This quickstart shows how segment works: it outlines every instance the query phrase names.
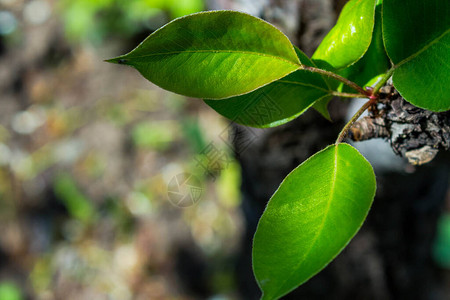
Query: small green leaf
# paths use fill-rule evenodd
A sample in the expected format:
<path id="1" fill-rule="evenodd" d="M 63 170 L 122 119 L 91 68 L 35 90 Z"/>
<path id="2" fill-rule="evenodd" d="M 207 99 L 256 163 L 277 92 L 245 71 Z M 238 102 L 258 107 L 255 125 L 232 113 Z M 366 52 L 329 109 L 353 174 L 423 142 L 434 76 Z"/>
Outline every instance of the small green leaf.
<path id="1" fill-rule="evenodd" d="M 272 25 L 257 18 L 243 13 L 232 11 L 214 11 L 194 14 L 174 20 L 153 33 L 136 48 L 128 54 L 109 60 L 109 62 L 125 64 L 135 67 L 144 77 L 161 87 L 170 91 L 187 96 L 214 99 L 226 98 L 247 93 L 279 79 L 302 67 L 294 49 L 287 37 Z"/>
<path id="2" fill-rule="evenodd" d="M 393 84 L 399 92 L 406 100 L 419 107 L 435 111 L 444 111 L 450 109 L 450 98 L 449 94 L 450 74 L 450 0 L 411 0 L 407 1 L 399 0 L 383 0 L 383 37 L 387 53 L 394 65 Z"/>
<path id="3" fill-rule="evenodd" d="M 321 270 L 338 255 L 360 228 L 367 215 L 373 200 L 376 187 L 375 178 L 372 167 L 357 150 L 347 144 L 339 144 L 330 146 L 314 155 L 291 172 L 284 180 L 269 202 L 265 211 L 259 222 L 253 244 L 253 267 L 256 279 L 263 293 L 262 299 L 278 299 L 306 281 Z"/>
<path id="4" fill-rule="evenodd" d="M 349 79 L 362 87 L 370 86 L 375 83 L 387 72 L 391 65 L 384 48 L 382 36 L 381 4 L 376 6 L 375 17 L 375 25 L 370 46 L 362 58 L 354 64 L 340 71 L 339 75 Z M 355 91 L 346 85 L 340 84 L 340 91 L 350 93 Z"/>
<path id="5" fill-rule="evenodd" d="M 298 70 L 285 77 L 248 94 L 221 100 L 204 100 L 208 105 L 220 114 L 238 123 L 243 125 L 262 128 L 279 126 L 288 122 L 297 117 L 304 112 L 315 102 L 321 99 L 331 99 L 331 93 L 323 77 L 319 74 L 304 70 Z M 304 65 L 311 66 L 315 66 L 306 55 L 297 48 L 296 49 L 297 55 Z"/>
<path id="6" fill-rule="evenodd" d="M 350 0 L 344 7 L 336 24 L 326 36 L 321 43 L 312 57 L 313 61 L 320 67 L 332 70 L 342 69 L 358 61 L 364 54 L 367 50 L 371 42 L 373 28 L 374 24 L 375 0 Z"/>

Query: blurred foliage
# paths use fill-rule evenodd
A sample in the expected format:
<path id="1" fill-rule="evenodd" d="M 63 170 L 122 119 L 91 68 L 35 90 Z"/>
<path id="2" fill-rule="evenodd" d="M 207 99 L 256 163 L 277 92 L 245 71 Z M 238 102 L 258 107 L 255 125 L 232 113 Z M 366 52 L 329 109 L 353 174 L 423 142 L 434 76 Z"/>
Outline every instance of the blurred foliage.
<path id="1" fill-rule="evenodd" d="M 17 25 L 16 31 L 0 37 L 0 41 L 15 38 L 17 43 L 5 43 L 0 59 L 6 67 L 5 80 L 0 82 L 0 189 L 0 257 L 6 262 L 0 265 L 1 280 L 0 285 L 0 300 L 41 299 L 193 299 L 179 268 L 190 268 L 175 262 L 190 260 L 190 256 L 183 256 L 194 250 L 196 258 L 207 270 L 209 276 L 201 279 L 201 284 L 208 288 L 210 299 L 233 299 L 236 288 L 234 261 L 243 226 L 239 209 L 240 170 L 232 155 L 232 151 L 221 135 L 228 125 L 200 101 L 165 92 L 143 80 L 139 80 L 133 70 L 118 71 L 102 61 L 104 57 L 112 57 L 118 47 L 129 47 L 126 43 L 154 30 L 173 18 L 203 10 L 203 0 L 148 0 L 136 1 L 116 0 L 2 1 Z M 205 191 L 199 201 L 183 209 L 171 203 L 168 194 L 168 185 L 179 173 L 191 173 L 200 180 Z"/>
<path id="2" fill-rule="evenodd" d="M 200 11 L 203 9 L 203 0 L 102 0 L 63 0 L 60 4 L 60 9 L 65 26 L 66 33 L 70 39 L 75 41 L 88 40 L 95 42 L 101 42 L 104 38 L 116 35 L 124 36 L 129 36 L 138 32 L 143 28 L 155 30 L 167 21 L 166 15 L 171 19 Z"/>
<path id="3" fill-rule="evenodd" d="M 179 132 L 179 127 L 177 122 L 169 121 L 145 121 L 138 124 L 134 127 L 132 131 L 132 135 L 133 141 L 136 146 L 161 151 L 166 150 L 173 142 L 177 138 L 176 133 Z"/>
<path id="4" fill-rule="evenodd" d="M 239 184 L 241 181 L 241 172 L 240 165 L 236 161 L 232 161 L 221 173 L 219 179 L 217 183 L 217 192 L 220 200 L 223 205 L 230 208 L 239 206 L 240 201 L 240 188 Z"/>
<path id="5" fill-rule="evenodd" d="M 440 267 L 450 269 L 450 214 L 446 212 L 440 219 L 438 223 L 436 235 L 433 250 L 433 257 L 435 261 Z"/>
<path id="6" fill-rule="evenodd" d="M 202 129 L 197 119 L 192 117 L 190 119 L 189 117 L 181 120 L 181 127 L 183 132 L 183 136 L 189 141 L 189 145 L 191 146 L 193 153 L 198 153 L 202 151 L 207 145 Z"/>
<path id="7" fill-rule="evenodd" d="M 23 299 L 22 295 L 18 286 L 15 284 L 11 282 L 0 282 L 0 300 L 19 300 Z"/>
<path id="8" fill-rule="evenodd" d="M 54 191 L 56 195 L 63 203 L 71 216 L 84 222 L 91 222 L 94 214 L 94 209 L 90 200 L 86 198 L 83 194 L 79 189 L 73 179 L 69 174 L 63 173 L 56 177 L 54 184 Z"/>
<path id="9" fill-rule="evenodd" d="M 43 255 L 42 257 L 38 258 L 30 274 L 30 278 L 32 286 L 36 291 L 40 291 L 48 289 L 50 287 L 51 283 L 52 272 L 51 267 L 51 261 L 48 256 Z"/>

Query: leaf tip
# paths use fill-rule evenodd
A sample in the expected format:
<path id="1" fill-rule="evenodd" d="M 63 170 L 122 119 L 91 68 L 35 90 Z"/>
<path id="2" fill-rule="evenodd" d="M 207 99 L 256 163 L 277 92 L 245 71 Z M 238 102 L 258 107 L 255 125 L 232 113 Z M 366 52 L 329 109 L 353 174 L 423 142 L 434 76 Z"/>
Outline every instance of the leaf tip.
<path id="1" fill-rule="evenodd" d="M 128 60 L 123 58 L 124 57 L 115 57 L 117 58 L 107 59 L 103 61 L 105 62 L 117 64 L 127 64 Z"/>

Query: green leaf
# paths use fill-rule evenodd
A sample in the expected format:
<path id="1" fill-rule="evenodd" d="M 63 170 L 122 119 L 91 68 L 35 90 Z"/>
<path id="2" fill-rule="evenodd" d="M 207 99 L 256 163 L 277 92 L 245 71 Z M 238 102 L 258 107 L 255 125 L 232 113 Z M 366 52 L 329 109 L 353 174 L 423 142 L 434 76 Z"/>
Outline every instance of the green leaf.
<path id="1" fill-rule="evenodd" d="M 335 70 L 344 68 L 354 63 L 360 59 L 368 49 L 371 41 L 374 24 L 375 0 L 350 0 L 344 7 L 338 19 L 337 23 L 325 37 L 317 49 L 312 58 L 319 67 L 331 70 Z"/>
<path id="2" fill-rule="evenodd" d="M 307 110 L 315 101 L 322 99 L 331 99 L 330 91 L 323 77 L 319 74 L 304 70 L 298 70 L 286 77 L 247 94 L 222 100 L 204 100 L 208 105 L 220 114 L 238 123 L 243 125 L 262 128 L 279 126 L 288 122 L 297 117 Z M 305 54 L 296 47 L 296 51 L 299 59 L 304 65 L 311 66 L 315 66 Z"/>
<path id="3" fill-rule="evenodd" d="M 370 86 L 374 84 L 387 72 L 391 65 L 388 57 L 385 51 L 382 36 L 381 4 L 376 6 L 375 17 L 375 25 L 370 46 L 362 58 L 354 64 L 339 72 L 340 75 L 350 80 L 363 87 Z M 346 85 L 341 84 L 339 90 L 342 92 L 346 92 L 350 93 L 355 91 Z"/>
<path id="4" fill-rule="evenodd" d="M 263 293 L 262 299 L 278 299 L 306 281 L 321 270 L 338 255 L 360 228 L 367 215 L 373 200 L 376 187 L 375 178 L 372 167 L 357 150 L 347 144 L 339 144 L 330 146 L 314 155 L 291 172 L 284 180 L 271 199 L 259 222 L 253 244 L 253 267 L 256 279 Z"/>
<path id="5" fill-rule="evenodd" d="M 153 33 L 136 48 L 128 54 L 109 60 L 109 62 L 126 64 L 135 67 L 144 77 L 161 87 L 170 91 L 187 96 L 214 99 L 226 98 L 247 93 L 279 79 L 302 67 L 294 49 L 287 37 L 272 25 L 257 18 L 243 13 L 232 11 L 214 11 L 194 14 L 174 20 Z"/>
<path id="6" fill-rule="evenodd" d="M 450 0 L 411 0 L 407 1 L 399 0 L 383 0 L 383 37 L 387 53 L 394 65 L 393 84 L 399 92 L 406 100 L 419 107 L 435 111 L 444 111 L 450 109 L 450 98 L 449 94 L 450 74 Z"/>
<path id="7" fill-rule="evenodd" d="M 328 107 L 330 100 L 331 102 L 332 97 L 327 97 L 317 101 L 313 104 L 313 108 L 318 112 L 326 119 L 330 121 L 332 121 L 329 112 Z"/>

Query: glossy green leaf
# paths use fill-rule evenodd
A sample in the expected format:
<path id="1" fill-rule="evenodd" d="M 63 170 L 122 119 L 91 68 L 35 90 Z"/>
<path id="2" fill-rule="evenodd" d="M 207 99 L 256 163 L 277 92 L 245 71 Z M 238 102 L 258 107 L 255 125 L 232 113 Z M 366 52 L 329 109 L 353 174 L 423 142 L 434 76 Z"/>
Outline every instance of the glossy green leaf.
<path id="1" fill-rule="evenodd" d="M 389 69 L 391 65 L 384 48 L 382 36 L 381 4 L 376 6 L 375 21 L 375 25 L 370 46 L 362 58 L 354 64 L 346 68 L 339 72 L 339 75 L 349 79 L 362 87 L 370 86 L 376 83 Z M 352 93 L 356 91 L 345 85 L 341 84 L 339 90 L 343 92 Z"/>
<path id="2" fill-rule="evenodd" d="M 259 222 L 253 244 L 253 267 L 256 279 L 263 293 L 262 299 L 277 299 L 303 283 L 325 267 L 348 243 L 360 228 L 367 215 L 373 200 L 376 187 L 375 178 L 372 167 L 357 150 L 347 144 L 331 145 L 314 155 L 295 169 L 286 177 L 272 197 Z"/>
<path id="3" fill-rule="evenodd" d="M 161 87 L 170 91 L 187 96 L 214 99 L 226 98 L 247 93 L 281 78 L 302 67 L 294 49 L 287 37 L 272 25 L 257 18 L 243 13 L 232 11 L 214 11 L 194 14 L 174 20 L 153 33 L 135 49 L 129 53 L 111 60 L 109 62 L 126 64 L 135 67 L 144 77 Z"/>
<path id="4" fill-rule="evenodd" d="M 222 100 L 204 100 L 208 105 L 220 114 L 240 124 L 248 126 L 265 128 L 278 126 L 288 122 L 301 114 L 305 111 L 316 101 L 322 99 L 331 99 L 330 91 L 323 77 L 319 74 L 304 70 L 298 70 L 289 75 L 268 85 L 247 94 Z M 314 66 L 307 56 L 296 47 L 297 55 L 304 65 L 310 66 Z"/>
<path id="5" fill-rule="evenodd" d="M 338 19 L 337 23 L 325 37 L 317 49 L 312 58 L 319 67 L 331 70 L 335 70 L 344 68 L 358 61 L 364 54 L 370 45 L 374 24 L 375 0 L 350 0 L 344 7 Z"/>
<path id="6" fill-rule="evenodd" d="M 395 87 L 404 98 L 413 104 L 422 108 L 437 111 L 444 111 L 450 109 L 450 1 L 446 0 L 383 0 L 383 37 L 387 53 L 394 65 L 393 82 Z"/>

